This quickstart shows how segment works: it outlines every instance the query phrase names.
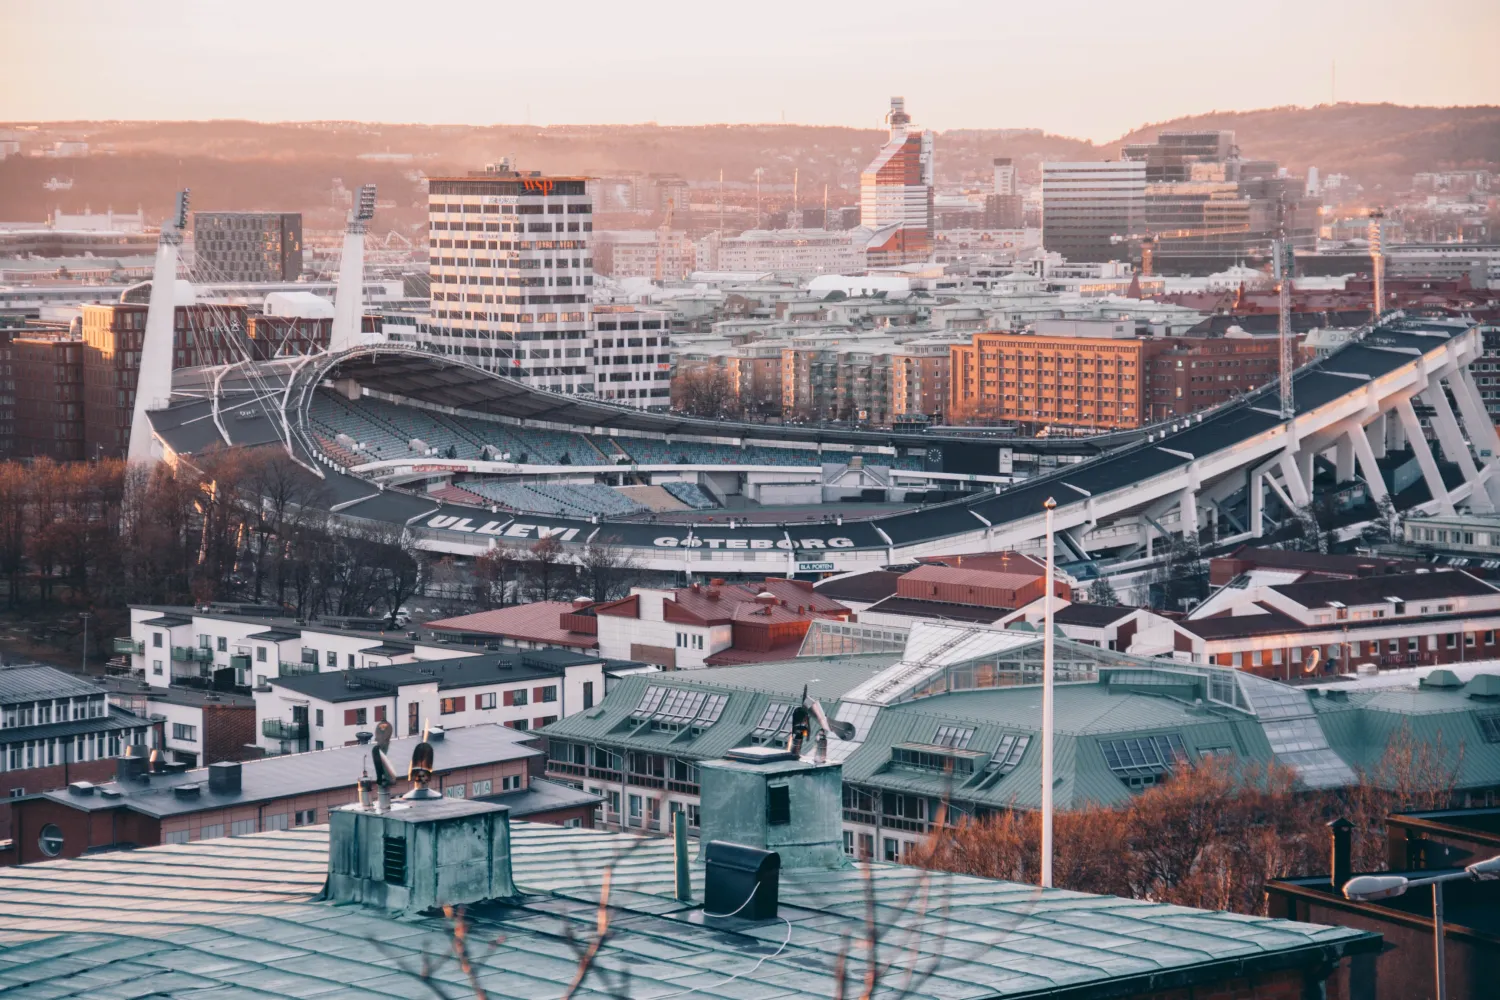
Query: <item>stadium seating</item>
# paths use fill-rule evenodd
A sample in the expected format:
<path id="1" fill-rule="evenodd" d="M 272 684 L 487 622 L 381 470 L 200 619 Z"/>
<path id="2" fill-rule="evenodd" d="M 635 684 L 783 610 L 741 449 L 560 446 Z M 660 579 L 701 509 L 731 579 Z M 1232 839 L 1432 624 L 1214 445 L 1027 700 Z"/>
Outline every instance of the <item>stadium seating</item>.
<path id="1" fill-rule="evenodd" d="M 662 484 L 666 491 L 690 508 L 703 510 L 716 508 L 717 504 L 698 484 L 685 482 L 669 482 Z"/>
<path id="2" fill-rule="evenodd" d="M 571 516 L 589 516 L 593 515 L 624 516 L 644 512 L 647 508 L 608 486 L 600 484 L 562 484 L 542 483 L 514 484 L 489 481 L 468 481 L 458 484 L 458 488 L 514 510 Z"/>
<path id="3" fill-rule="evenodd" d="M 813 450 L 757 445 L 741 448 L 727 444 L 624 436 L 613 437 L 529 427 L 483 419 L 454 416 L 410 406 L 400 406 L 368 396 L 352 401 L 336 393 L 321 391 L 314 395 L 310 409 L 311 428 L 332 445 L 342 433 L 356 442 L 352 463 L 412 456 L 411 441 L 420 440 L 433 455 L 471 460 L 483 458 L 487 446 L 492 457 L 507 455 L 511 461 L 527 464 L 576 465 L 616 465 L 623 459 L 639 464 L 745 464 L 788 467 L 816 466 L 825 461 L 848 461 L 847 453 L 820 455 Z M 866 464 L 920 472 L 921 456 L 865 455 Z M 342 462 L 351 458 L 348 454 L 336 458 Z"/>

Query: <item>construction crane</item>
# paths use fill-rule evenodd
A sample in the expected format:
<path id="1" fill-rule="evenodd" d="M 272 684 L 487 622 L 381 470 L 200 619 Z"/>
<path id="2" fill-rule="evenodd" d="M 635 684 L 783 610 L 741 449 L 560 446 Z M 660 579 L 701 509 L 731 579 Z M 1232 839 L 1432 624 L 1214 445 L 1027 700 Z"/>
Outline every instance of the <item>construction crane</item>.
<path id="1" fill-rule="evenodd" d="M 1139 237 L 1141 252 L 1141 276 L 1150 277 L 1153 273 L 1153 260 L 1157 241 L 1169 239 L 1182 239 L 1239 234 L 1250 231 L 1249 223 L 1220 227 L 1189 228 L 1165 231 L 1148 231 Z M 1110 238 L 1112 243 L 1129 243 L 1137 237 L 1115 235 Z"/>
<path id="2" fill-rule="evenodd" d="M 658 284 L 662 283 L 664 275 L 665 258 L 671 236 L 675 205 L 675 199 L 668 197 L 664 221 L 657 231 L 656 254 L 654 272 L 654 281 Z"/>

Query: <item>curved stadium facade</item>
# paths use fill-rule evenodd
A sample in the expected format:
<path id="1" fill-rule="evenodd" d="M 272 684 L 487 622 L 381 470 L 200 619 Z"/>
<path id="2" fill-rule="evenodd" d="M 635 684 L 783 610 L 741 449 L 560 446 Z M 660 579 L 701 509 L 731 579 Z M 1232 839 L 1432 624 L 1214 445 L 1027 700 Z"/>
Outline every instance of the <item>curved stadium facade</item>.
<path id="1" fill-rule="evenodd" d="M 1421 479 L 1397 501 L 1443 512 L 1462 501 L 1500 502 L 1499 445 L 1466 367 L 1483 349 L 1474 322 L 1393 315 L 1294 375 L 1295 417 L 1282 419 L 1275 384 L 1215 409 L 1135 434 L 1085 439 L 1016 439 L 745 424 L 652 413 L 532 388 L 454 359 L 406 347 L 379 344 L 323 355 L 178 371 L 168 403 L 148 413 L 155 437 L 169 459 L 186 460 L 210 447 L 283 447 L 321 488 L 319 501 L 337 518 L 400 526 L 429 551 L 474 555 L 498 543 L 526 544 L 550 536 L 571 547 L 604 540 L 629 549 L 644 568 L 716 575 L 838 572 L 889 565 L 940 553 L 1039 549 L 1045 499 L 1056 499 L 1059 540 L 1082 561 L 1150 551 L 1155 540 L 1208 528 L 1219 542 L 1258 537 L 1311 498 L 1314 476 L 1332 473 L 1337 483 L 1362 479 L 1376 499 L 1400 486 L 1387 453 L 1412 447 Z M 814 520 L 763 521 L 718 508 L 724 497 L 778 486 L 813 495 L 842 483 L 894 504 L 831 504 Z M 1440 451 L 1428 447 L 1413 402 L 1430 410 Z M 1012 461 L 1033 460 L 1040 474 L 1017 478 Z M 649 501 L 667 496 L 670 514 Z"/>

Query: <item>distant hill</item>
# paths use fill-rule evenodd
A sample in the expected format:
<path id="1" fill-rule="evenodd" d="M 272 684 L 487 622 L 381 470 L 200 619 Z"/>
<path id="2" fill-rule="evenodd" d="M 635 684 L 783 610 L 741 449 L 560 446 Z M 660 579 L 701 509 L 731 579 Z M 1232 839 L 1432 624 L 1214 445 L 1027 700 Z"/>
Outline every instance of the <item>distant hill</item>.
<path id="1" fill-rule="evenodd" d="M 1348 173 L 1367 186 L 1405 189 L 1413 173 L 1432 170 L 1471 169 L 1500 169 L 1500 107 L 1490 106 L 1445 108 L 1343 103 L 1305 108 L 1289 107 L 1243 112 L 1213 112 L 1145 126 L 1102 148 L 1113 157 L 1125 143 L 1149 141 L 1160 131 L 1186 129 L 1233 129 L 1243 156 L 1273 160 L 1299 174 L 1316 165 L 1321 174 Z"/>
<path id="2" fill-rule="evenodd" d="M 803 207 L 822 205 L 825 185 L 832 206 L 855 204 L 860 170 L 885 138 L 881 130 L 780 124 L 667 127 L 651 123 L 627 126 L 417 125 L 346 122 L 264 123 L 225 120 L 194 122 L 32 122 L 21 134 L 41 142 L 74 137 L 116 154 L 78 159 L 9 158 L 0 162 L 0 221 L 37 221 L 56 210 L 144 209 L 153 221 L 167 215 L 175 189 L 190 186 L 195 208 L 241 209 L 272 208 L 304 212 L 308 228 L 341 228 L 342 209 L 333 206 L 332 184 L 379 183 L 381 198 L 397 204 L 378 215 L 379 223 L 417 233 L 425 230 L 425 176 L 467 172 L 508 155 L 523 169 L 594 175 L 638 171 L 682 174 L 697 188 L 694 202 L 713 202 L 722 169 L 726 202 L 748 205 L 755 199 L 754 171 L 761 168 L 763 205 L 768 212 L 789 203 L 795 169 Z M 1145 126 L 1107 145 L 1030 131 L 960 129 L 940 134 L 936 142 L 939 181 L 977 186 L 987 183 L 994 157 L 1015 159 L 1024 180 L 1035 181 L 1043 161 L 1113 158 L 1125 142 L 1148 140 L 1163 129 L 1229 128 L 1246 157 L 1273 159 L 1300 175 L 1311 164 L 1328 173 L 1346 172 L 1370 189 L 1405 190 L 1414 171 L 1465 168 L 1500 169 L 1500 107 L 1417 108 L 1388 105 L 1340 105 L 1198 115 Z M 74 181 L 69 191 L 47 191 L 44 186 L 53 175 Z"/>

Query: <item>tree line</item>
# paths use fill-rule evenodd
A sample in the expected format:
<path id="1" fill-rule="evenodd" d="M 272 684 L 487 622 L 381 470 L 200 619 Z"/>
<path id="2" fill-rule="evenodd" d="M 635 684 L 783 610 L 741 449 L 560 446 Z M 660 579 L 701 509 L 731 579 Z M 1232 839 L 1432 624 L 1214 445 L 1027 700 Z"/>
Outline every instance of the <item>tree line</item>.
<path id="1" fill-rule="evenodd" d="M 186 462 L 131 466 L 122 461 L 0 463 L 0 572 L 8 608 L 20 610 L 91 610 L 106 624 L 122 624 L 128 604 L 200 604 L 215 601 L 273 603 L 295 616 L 383 614 L 401 605 L 418 587 L 420 567 L 410 538 L 398 527 L 373 524 L 355 526 L 329 518 L 322 482 L 275 447 L 250 450 L 213 449 Z"/>
<path id="2" fill-rule="evenodd" d="M 1054 825 L 1054 884 L 1060 888 L 1249 914 L 1266 914 L 1266 882 L 1281 877 L 1322 873 L 1328 869 L 1330 820 L 1343 817 L 1353 823 L 1351 863 L 1355 873 L 1386 869 L 1386 819 L 1402 811 L 1442 808 L 1452 804 L 1463 749 L 1419 742 L 1405 729 L 1391 740 L 1380 761 L 1349 788 L 1315 793 L 1299 786 L 1294 771 L 1280 765 L 1241 767 L 1228 759 L 1208 758 L 1186 767 L 1117 808 L 1092 805 L 1056 813 Z M 926 868 L 1024 882 L 1036 882 L 1039 869 L 1040 818 L 1037 812 L 1010 809 L 947 824 L 914 850 L 910 862 Z"/>

